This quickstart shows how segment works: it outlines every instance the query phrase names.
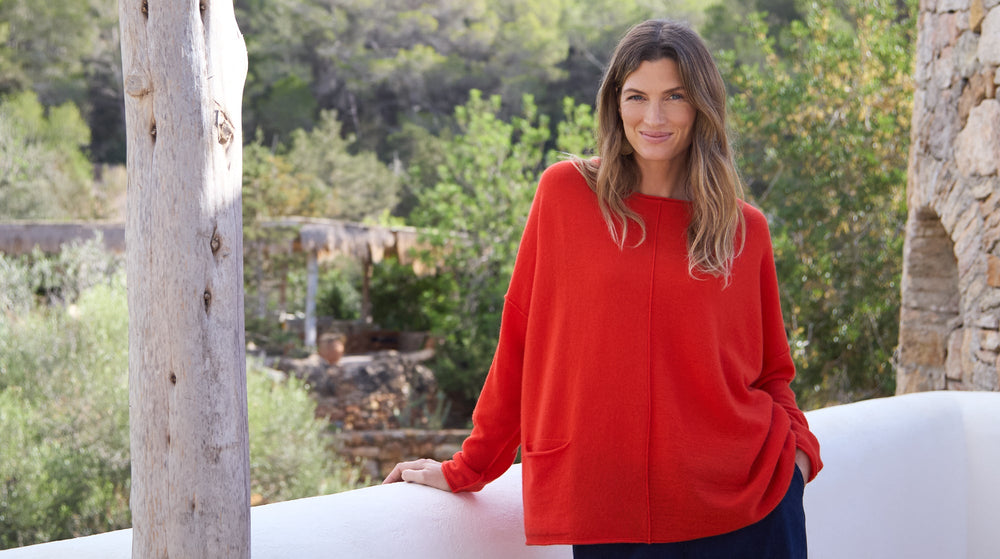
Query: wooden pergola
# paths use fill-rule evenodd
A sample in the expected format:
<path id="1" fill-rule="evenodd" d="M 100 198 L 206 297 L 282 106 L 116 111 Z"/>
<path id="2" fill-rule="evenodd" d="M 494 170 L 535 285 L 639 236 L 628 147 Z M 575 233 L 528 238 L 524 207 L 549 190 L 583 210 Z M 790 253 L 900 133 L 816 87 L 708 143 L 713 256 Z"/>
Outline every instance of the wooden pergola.
<path id="1" fill-rule="evenodd" d="M 247 246 L 252 246 L 266 255 L 305 253 L 307 260 L 307 283 L 304 345 L 315 348 L 317 339 L 316 304 L 318 287 L 319 265 L 340 256 L 347 256 L 361 263 L 363 270 L 362 297 L 362 319 L 371 322 L 370 283 L 373 265 L 387 258 L 396 258 L 401 264 L 412 266 L 417 274 L 426 272 L 426 266 L 414 256 L 414 250 L 420 246 L 418 229 L 411 227 L 382 227 L 329 219 L 294 217 L 288 217 L 283 219 L 261 222 L 261 229 L 267 231 L 262 241 L 249 241 Z"/>

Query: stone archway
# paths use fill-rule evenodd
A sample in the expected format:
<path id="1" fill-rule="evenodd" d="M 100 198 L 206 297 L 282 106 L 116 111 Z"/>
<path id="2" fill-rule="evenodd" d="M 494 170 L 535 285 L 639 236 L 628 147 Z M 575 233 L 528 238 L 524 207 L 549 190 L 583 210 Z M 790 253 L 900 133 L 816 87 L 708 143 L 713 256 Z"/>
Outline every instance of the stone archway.
<path id="1" fill-rule="evenodd" d="M 1000 99 L 996 98 L 1000 79 L 1000 3 L 996 0 L 920 1 L 910 159 L 907 195 L 910 211 L 904 257 L 897 393 L 937 389 L 1000 390 L 1000 157 Z"/>
<path id="2" fill-rule="evenodd" d="M 953 383 L 961 380 L 961 364 L 960 360 L 963 326 L 960 311 L 960 299 L 957 262 L 953 243 L 935 211 L 925 207 L 911 213 L 907 229 L 907 247 L 904 260 L 903 291 L 900 331 L 900 345 L 897 382 L 897 392 L 904 393 L 919 391 L 946 389 L 950 379 Z"/>

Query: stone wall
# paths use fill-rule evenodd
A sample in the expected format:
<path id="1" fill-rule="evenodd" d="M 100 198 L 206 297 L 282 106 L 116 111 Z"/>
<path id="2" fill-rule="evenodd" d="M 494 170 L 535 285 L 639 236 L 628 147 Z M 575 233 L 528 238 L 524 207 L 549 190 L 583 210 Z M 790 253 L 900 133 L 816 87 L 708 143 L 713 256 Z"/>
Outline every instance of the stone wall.
<path id="1" fill-rule="evenodd" d="M 1000 0 L 921 0 L 919 17 L 911 151 L 907 193 L 909 210 L 904 253 L 897 393 L 943 389 L 1000 390 L 1000 192 L 1000 105 L 996 93 L 1000 80 Z"/>
<path id="2" fill-rule="evenodd" d="M 461 448 L 461 444 L 470 433 L 470 430 L 457 429 L 445 430 L 402 429 L 384 430 L 346 431 L 336 434 L 336 444 L 338 453 L 361 466 L 363 472 L 373 480 L 383 479 L 398 462 L 420 458 L 430 458 L 441 461 L 448 460 Z"/>

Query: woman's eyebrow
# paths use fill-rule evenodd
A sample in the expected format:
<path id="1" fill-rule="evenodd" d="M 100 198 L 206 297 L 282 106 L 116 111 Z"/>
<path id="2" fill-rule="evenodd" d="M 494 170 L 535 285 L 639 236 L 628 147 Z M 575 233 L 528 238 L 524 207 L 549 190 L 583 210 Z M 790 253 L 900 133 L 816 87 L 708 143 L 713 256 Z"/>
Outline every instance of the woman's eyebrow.
<path id="1" fill-rule="evenodd" d="M 663 91 L 662 93 L 667 94 L 678 92 L 684 92 L 685 88 L 682 86 L 678 86 Z M 636 93 L 645 94 L 644 91 L 634 87 L 629 87 L 622 90 L 622 94 L 632 92 Z"/>

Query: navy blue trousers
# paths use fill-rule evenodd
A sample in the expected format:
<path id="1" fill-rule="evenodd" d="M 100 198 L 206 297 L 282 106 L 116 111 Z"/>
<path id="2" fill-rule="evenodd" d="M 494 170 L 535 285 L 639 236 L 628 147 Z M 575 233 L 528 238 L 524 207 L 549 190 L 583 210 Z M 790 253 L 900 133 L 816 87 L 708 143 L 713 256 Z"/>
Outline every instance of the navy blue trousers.
<path id="1" fill-rule="evenodd" d="M 640 544 L 622 543 L 586 545 L 573 545 L 574 559 L 805 559 L 807 555 L 805 520 L 802 498 L 805 483 L 801 472 L 796 467 L 792 482 L 784 498 L 771 513 L 759 522 L 735 531 L 715 536 L 673 543 Z"/>

